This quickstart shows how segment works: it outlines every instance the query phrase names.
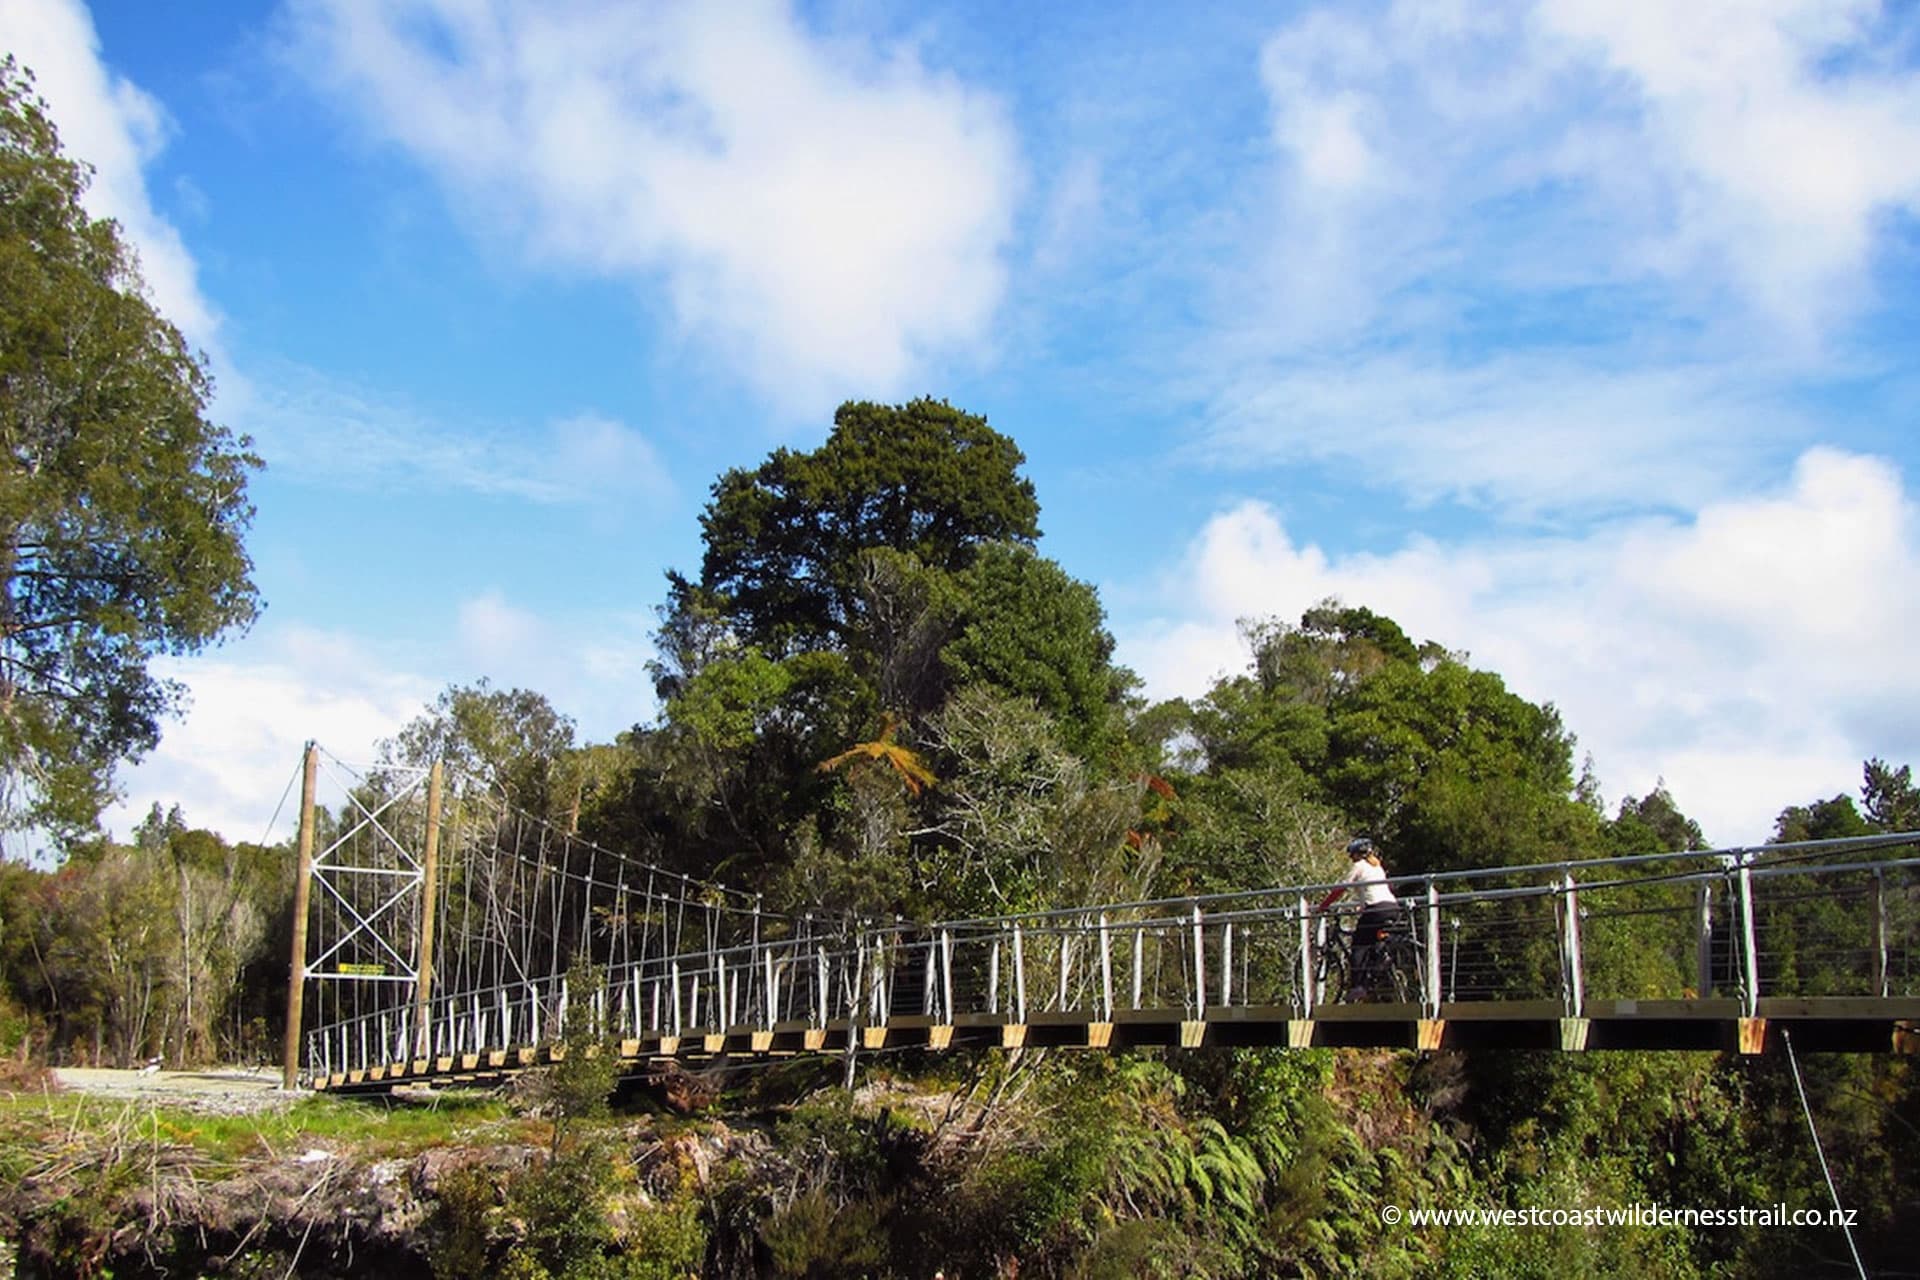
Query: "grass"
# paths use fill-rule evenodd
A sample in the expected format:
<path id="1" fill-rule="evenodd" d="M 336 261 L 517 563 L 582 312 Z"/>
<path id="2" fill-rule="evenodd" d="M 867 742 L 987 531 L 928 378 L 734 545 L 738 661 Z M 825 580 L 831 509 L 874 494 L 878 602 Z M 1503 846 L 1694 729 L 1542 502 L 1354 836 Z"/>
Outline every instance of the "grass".
<path id="1" fill-rule="evenodd" d="M 237 1164 L 251 1159 L 293 1156 L 316 1146 L 342 1148 L 369 1159 L 411 1156 L 430 1148 L 471 1140 L 481 1131 L 499 1129 L 489 1140 L 505 1142 L 537 1140 L 506 1102 L 487 1096 L 448 1094 L 430 1103 L 391 1102 L 377 1098 L 305 1097 L 286 1106 L 244 1114 L 221 1114 L 76 1092 L 0 1097 L 0 1176 L 16 1177 L 40 1162 L 50 1149 L 98 1140 L 158 1147 L 185 1148 L 215 1164 Z"/>

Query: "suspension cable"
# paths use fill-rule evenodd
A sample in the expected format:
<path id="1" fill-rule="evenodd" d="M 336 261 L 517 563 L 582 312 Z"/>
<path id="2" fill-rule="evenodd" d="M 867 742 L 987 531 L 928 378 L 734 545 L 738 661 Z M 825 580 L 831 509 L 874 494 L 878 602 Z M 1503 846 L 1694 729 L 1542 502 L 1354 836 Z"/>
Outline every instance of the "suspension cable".
<path id="1" fill-rule="evenodd" d="M 1838 1213 L 1853 1261 L 1861 1280 L 1866 1280 L 1867 1273 L 1854 1240 L 1852 1231 L 1841 1205 L 1837 1190 L 1815 1123 L 1802 1077 L 1792 1045 L 1790 1032 L 1784 1026 L 1781 1031 L 1799 1098 L 1824 1179 L 1835 1209 Z"/>

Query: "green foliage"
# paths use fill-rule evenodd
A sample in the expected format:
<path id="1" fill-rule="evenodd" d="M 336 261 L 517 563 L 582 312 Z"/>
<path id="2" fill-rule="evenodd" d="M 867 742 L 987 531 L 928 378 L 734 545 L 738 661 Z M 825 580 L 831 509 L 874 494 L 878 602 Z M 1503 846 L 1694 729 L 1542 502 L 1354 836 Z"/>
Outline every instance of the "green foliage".
<path id="1" fill-rule="evenodd" d="M 180 690 L 148 674 L 151 656 L 192 652 L 253 619 L 258 603 L 241 539 L 254 513 L 246 498 L 247 474 L 259 465 L 247 445 L 204 417 L 211 388 L 204 362 L 146 298 L 133 255 L 113 222 L 91 218 L 82 203 L 90 171 L 63 154 L 54 126 L 33 94 L 30 77 L 9 57 L 0 64 L 0 432 L 7 474 L 0 495 L 0 783 L 0 819 L 72 836 L 90 829 L 109 797 L 114 765 L 153 746 Z"/>
<path id="2" fill-rule="evenodd" d="M 495 1251 L 499 1197 L 495 1178 L 489 1169 L 469 1164 L 444 1175 L 436 1189 L 435 1206 L 428 1222 L 430 1264 L 436 1280 L 460 1280 L 485 1274 Z"/>
<path id="3" fill-rule="evenodd" d="M 562 1036 L 563 1058 L 546 1069 L 537 1096 L 553 1117 L 552 1158 L 557 1159 L 568 1149 L 569 1141 L 584 1125 L 605 1117 L 610 1111 L 610 1099 L 619 1076 L 618 1045 L 593 1020 L 590 1006 L 583 1000 L 568 1009 Z M 605 974 L 581 957 L 576 957 L 566 976 L 567 990 L 578 994 L 601 990 Z"/>
<path id="4" fill-rule="evenodd" d="M 1038 507 L 1031 484 L 1016 474 L 1024 457 L 1010 439 L 992 430 L 983 419 L 928 399 L 897 407 L 854 402 L 841 406 L 827 442 L 811 454 L 779 449 L 755 471 L 731 470 L 718 481 L 701 520 L 705 550 L 699 587 L 674 578 L 672 611 L 712 603 L 741 641 L 776 656 L 847 641 L 859 618 L 861 552 L 884 547 L 913 556 L 920 564 L 952 573 L 967 567 L 981 543 L 1011 540 L 1030 543 L 1037 535 Z"/>
<path id="5" fill-rule="evenodd" d="M 1703 850 L 1709 846 L 1698 824 L 1683 814 L 1661 782 L 1644 798 L 1628 797 L 1622 800 L 1616 818 L 1606 828 L 1606 843 L 1610 852 L 1622 856 L 1688 850 Z"/>
<path id="6" fill-rule="evenodd" d="M 1774 842 L 1783 843 L 1830 839 L 1841 839 L 1873 834 L 1873 829 L 1857 809 L 1851 796 L 1841 794 L 1830 798 L 1784 808 L 1776 820 Z"/>
<path id="7" fill-rule="evenodd" d="M 413 719 L 381 747 L 382 760 L 420 767 L 439 761 L 455 774 L 489 784 L 514 805 L 542 817 L 559 817 L 561 809 L 578 801 L 578 792 L 561 792 L 558 785 L 574 745 L 574 722 L 557 712 L 543 695 L 525 689 L 495 690 L 484 677 L 471 686 L 448 686 L 424 714 Z"/>
<path id="8" fill-rule="evenodd" d="M 1920 792 L 1913 787 L 1911 766 L 1903 765 L 1895 769 L 1879 758 L 1872 758 L 1864 763 L 1863 798 L 1867 819 L 1875 829 L 1885 832 L 1907 832 L 1920 830 Z"/>
<path id="9" fill-rule="evenodd" d="M 1014 697 L 1030 701 L 1053 723 L 1068 748 L 1086 755 L 1108 736 L 1129 676 L 1111 665 L 1113 640 L 1104 627 L 1104 613 L 1093 588 L 1074 579 L 1052 561 L 1019 544 L 987 544 L 957 580 L 968 604 L 957 635 L 940 653 L 954 686 L 988 685 Z"/>
<path id="10" fill-rule="evenodd" d="M 240 1056 L 264 1040 L 264 1018 L 279 1018 L 271 999 L 284 1000 L 286 971 L 284 923 L 292 862 L 283 850 L 228 844 L 212 832 L 189 829 L 177 808 L 164 816 L 156 805 L 128 847 L 101 842 L 76 847 L 66 864 L 50 875 L 15 864 L 0 865 L 0 977 L 23 1008 L 37 1012 L 48 1054 L 106 1064 L 130 1065 L 157 1054 L 180 1066 Z"/>
<path id="11" fill-rule="evenodd" d="M 760 1228 L 760 1238 L 770 1256 L 774 1275 L 801 1280 L 855 1280 L 875 1274 L 885 1263 L 890 1250 L 884 1223 L 889 1201 L 864 1198 L 840 1203 L 823 1187 L 812 1187 L 798 1195 Z"/>
<path id="12" fill-rule="evenodd" d="M 522 1237 L 510 1253 L 505 1273 L 567 1277 L 593 1275 L 614 1240 L 608 1216 L 611 1168 L 605 1153 L 595 1144 L 579 1144 L 547 1162 L 537 1170 L 514 1178 L 506 1195 L 508 1215 L 522 1225 Z"/>
<path id="13" fill-rule="evenodd" d="M 1067 902 L 1120 900 L 1143 896 L 1151 863 L 1127 844 L 1127 834 L 1140 818 L 1143 796 L 1134 779 L 1100 781 L 1094 769 L 1060 740 L 1056 723 L 1027 700 L 1012 698 L 985 684 L 960 689 L 927 727 L 932 756 L 941 784 L 925 800 L 932 819 L 910 856 L 924 901 L 941 915 L 1002 911 Z"/>
<path id="14" fill-rule="evenodd" d="M 1329 731 L 1328 793 L 1359 828 L 1384 835 L 1394 850 L 1393 870 L 1404 872 L 1539 861 L 1564 855 L 1576 835 L 1586 837 L 1591 814 L 1572 799 L 1571 740 L 1551 706 L 1537 706 L 1509 692 L 1499 677 L 1447 657 L 1424 665 L 1392 664 L 1337 698 Z"/>

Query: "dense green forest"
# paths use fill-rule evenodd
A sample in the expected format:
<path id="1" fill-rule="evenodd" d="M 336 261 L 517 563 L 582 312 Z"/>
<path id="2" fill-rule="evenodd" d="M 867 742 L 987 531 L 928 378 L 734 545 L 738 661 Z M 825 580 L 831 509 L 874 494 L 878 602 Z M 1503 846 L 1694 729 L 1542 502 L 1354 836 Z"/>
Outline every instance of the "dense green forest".
<path id="1" fill-rule="evenodd" d="M 1246 623 L 1247 665 L 1192 702 L 1148 702 L 1116 656 L 1096 591 L 1040 552 L 1040 505 L 1016 443 L 978 416 L 926 398 L 903 405 L 845 404 L 824 443 L 720 476 L 703 515 L 701 565 L 669 575 L 654 670 L 659 712 L 608 743 L 587 743 L 537 690 L 454 686 L 382 748 L 393 762 L 447 761 L 533 814 L 655 863 L 764 894 L 768 906 L 929 919 L 1333 879 L 1350 836 L 1373 836 L 1396 874 L 1709 846 L 1664 788 L 1605 809 L 1568 726 L 1462 654 L 1353 602 Z M 715 1105 L 764 1136 L 754 1158 L 629 1205 L 639 1174 L 593 1121 L 612 1080 L 558 1079 L 550 1147 L 527 1169 L 499 1180 L 442 1182 L 428 1232 L 440 1274 L 587 1275 L 984 1276 L 1784 1274 L 1847 1264 L 1838 1232 L 1658 1227 L 1418 1229 L 1381 1220 L 1382 1206 L 1824 1206 L 1824 1184 L 1786 1063 L 1706 1054 L 1414 1054 L 1203 1050 L 899 1059 L 867 1068 L 885 1103 L 802 1064 L 728 1086 Z M 2 275 L 7 438 L 6 817 L 61 834 L 59 865 L 0 864 L 0 1051 L 22 1064 L 263 1061 L 278 1042 L 288 966 L 290 850 L 233 843 L 157 806 L 125 845 L 93 829 L 115 762 L 151 743 L 174 692 L 146 677 L 145 655 L 192 649 L 251 616 L 255 601 L 244 554 L 246 446 L 205 423 L 205 371 L 149 307 L 110 227 L 79 211 L 83 181 L 8 65 Z M 1805 1063 L 1812 1108 L 1870 1266 L 1897 1272 L 1920 1253 L 1920 1095 L 1906 1059 L 1852 1055 Z M 1861 791 L 1783 807 L 1776 836 L 1796 840 L 1920 827 L 1910 768 L 1868 760 Z M 111 404 L 69 399 L 48 416 L 46 387 L 119 387 Z"/>

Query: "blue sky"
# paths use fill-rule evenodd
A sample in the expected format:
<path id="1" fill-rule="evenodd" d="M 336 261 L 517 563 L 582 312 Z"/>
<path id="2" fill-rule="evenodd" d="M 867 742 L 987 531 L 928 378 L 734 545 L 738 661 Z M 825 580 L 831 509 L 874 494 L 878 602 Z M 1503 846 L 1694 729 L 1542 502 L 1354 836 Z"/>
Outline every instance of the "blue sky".
<path id="1" fill-rule="evenodd" d="M 157 799 L 239 839 L 260 836 L 305 737 L 360 760 L 449 681 L 538 688 L 598 740 L 654 714 L 643 666 L 667 567 L 698 567 L 697 514 L 716 474 L 823 438 L 837 402 L 933 394 L 985 415 L 1024 447 L 1043 507 L 1044 551 L 1101 589 L 1122 659 L 1159 695 L 1194 694 L 1242 662 L 1236 618 L 1299 612 L 1327 594 L 1382 610 L 1561 708 L 1613 804 L 1663 780 L 1717 842 L 1762 839 L 1779 807 L 1857 788 L 1861 759 L 1920 760 L 1920 541 L 1913 492 L 1920 382 L 1920 22 L 1910 8 L 1841 0 L 1216 5 L 639 4 L 317 0 L 200 6 L 0 0 L 0 40 L 34 70 L 70 150 L 100 170 L 92 200 L 138 243 L 156 301 L 208 352 L 221 384 L 216 412 L 264 455 L 251 548 L 268 608 L 250 634 L 165 669 L 193 689 L 193 709 L 125 782 L 120 831 Z"/>

